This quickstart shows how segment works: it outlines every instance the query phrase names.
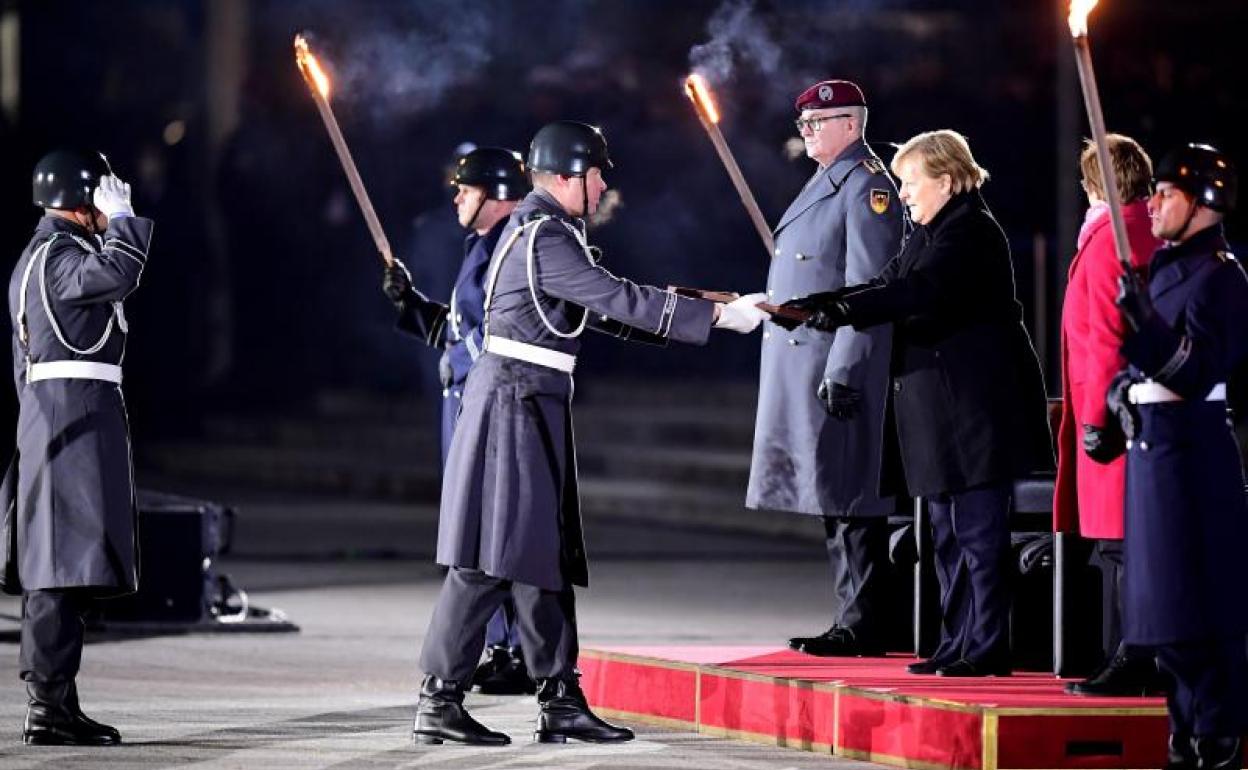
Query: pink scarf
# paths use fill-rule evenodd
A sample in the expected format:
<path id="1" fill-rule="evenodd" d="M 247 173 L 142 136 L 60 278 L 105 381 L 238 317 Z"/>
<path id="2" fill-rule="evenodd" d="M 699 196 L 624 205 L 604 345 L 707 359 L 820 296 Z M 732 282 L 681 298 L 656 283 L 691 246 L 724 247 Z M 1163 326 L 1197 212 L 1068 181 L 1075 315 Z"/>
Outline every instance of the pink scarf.
<path id="1" fill-rule="evenodd" d="M 1099 201 L 1091 205 L 1086 212 L 1084 221 L 1080 229 L 1077 240 L 1077 248 L 1082 249 L 1089 237 L 1096 224 L 1103 218 L 1109 215 L 1109 206 L 1107 202 Z"/>

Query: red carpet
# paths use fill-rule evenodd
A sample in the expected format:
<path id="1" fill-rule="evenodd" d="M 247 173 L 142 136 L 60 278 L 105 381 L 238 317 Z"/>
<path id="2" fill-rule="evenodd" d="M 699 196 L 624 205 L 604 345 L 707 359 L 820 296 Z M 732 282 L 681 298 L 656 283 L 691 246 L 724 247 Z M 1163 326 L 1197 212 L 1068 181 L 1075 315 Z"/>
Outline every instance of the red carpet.
<path id="1" fill-rule="evenodd" d="M 1062 692 L 1063 682 L 1050 674 L 1022 673 L 1006 678 L 960 679 L 910 675 L 904 670 L 911 657 L 829 659 L 768 647 L 633 647 L 585 650 L 581 657 L 582 682 L 592 705 L 608 714 L 725 736 L 736 737 L 910 768 L 984 770 L 1005 768 L 1155 768 L 1164 765 L 1167 724 L 1163 699 L 1071 697 Z"/>

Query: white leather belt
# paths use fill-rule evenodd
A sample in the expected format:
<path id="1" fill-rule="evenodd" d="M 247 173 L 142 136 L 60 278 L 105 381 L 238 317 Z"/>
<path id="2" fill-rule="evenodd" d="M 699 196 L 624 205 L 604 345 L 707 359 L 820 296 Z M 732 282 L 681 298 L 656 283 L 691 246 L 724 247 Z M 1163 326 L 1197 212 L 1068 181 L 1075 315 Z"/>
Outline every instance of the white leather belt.
<path id="1" fill-rule="evenodd" d="M 1128 400 L 1134 404 L 1144 404 L 1181 401 L 1185 400 L 1183 397 L 1159 383 L 1149 381 L 1131 385 L 1128 390 Z M 1226 383 L 1217 383 L 1202 400 L 1209 401 L 1224 401 L 1226 397 Z"/>
<path id="2" fill-rule="evenodd" d="M 574 371 L 576 360 L 575 356 L 534 345 L 496 336 L 485 337 L 483 351 L 555 369 L 570 374 Z"/>
<path id="3" fill-rule="evenodd" d="M 66 360 L 61 361 L 34 363 L 28 365 L 26 378 L 28 382 L 57 379 L 85 379 L 105 381 L 120 385 L 122 381 L 122 368 L 118 365 L 98 362 Z"/>

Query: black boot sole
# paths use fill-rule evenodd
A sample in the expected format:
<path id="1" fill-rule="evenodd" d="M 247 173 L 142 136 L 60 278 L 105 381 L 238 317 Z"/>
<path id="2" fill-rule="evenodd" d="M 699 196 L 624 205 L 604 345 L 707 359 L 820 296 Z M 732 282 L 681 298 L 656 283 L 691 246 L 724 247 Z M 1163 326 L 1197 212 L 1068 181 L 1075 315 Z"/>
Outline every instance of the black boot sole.
<path id="1" fill-rule="evenodd" d="M 413 742 L 420 745 L 441 745 L 448 742 L 456 744 L 478 746 L 505 746 L 510 744 L 510 737 L 502 741 L 485 741 L 434 734 L 413 732 Z"/>
<path id="2" fill-rule="evenodd" d="M 604 744 L 623 743 L 633 740 L 635 736 L 616 738 L 606 738 L 570 733 L 563 733 L 543 731 L 539 730 L 534 732 L 534 743 L 563 744 L 571 740 L 597 744 Z"/>
<path id="3" fill-rule="evenodd" d="M 105 746 L 120 745 L 121 741 L 108 738 L 89 740 L 83 740 L 60 736 L 50 735 L 23 735 L 23 744 L 33 746 Z"/>

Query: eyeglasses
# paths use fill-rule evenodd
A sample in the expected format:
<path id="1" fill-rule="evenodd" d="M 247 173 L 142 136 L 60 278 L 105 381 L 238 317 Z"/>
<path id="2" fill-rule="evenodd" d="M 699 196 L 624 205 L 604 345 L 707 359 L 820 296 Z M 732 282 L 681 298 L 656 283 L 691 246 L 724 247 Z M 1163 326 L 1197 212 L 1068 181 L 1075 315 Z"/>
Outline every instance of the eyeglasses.
<path id="1" fill-rule="evenodd" d="M 827 116 L 816 116 L 808 118 L 799 118 L 794 121 L 796 128 L 800 134 L 804 128 L 808 128 L 813 132 L 821 131 L 823 122 L 838 119 L 855 117 L 850 114 L 837 114 Z"/>

